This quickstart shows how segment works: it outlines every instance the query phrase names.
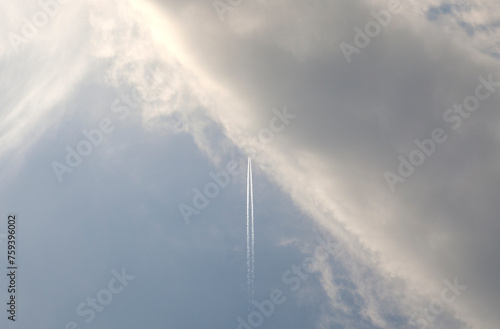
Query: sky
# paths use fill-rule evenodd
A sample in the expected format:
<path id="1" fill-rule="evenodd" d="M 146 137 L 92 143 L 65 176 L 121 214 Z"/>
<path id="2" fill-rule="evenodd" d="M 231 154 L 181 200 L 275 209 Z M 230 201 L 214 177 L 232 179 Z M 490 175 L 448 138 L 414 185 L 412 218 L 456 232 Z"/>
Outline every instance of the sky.
<path id="1" fill-rule="evenodd" d="M 0 4 L 0 272 L 1 328 L 97 329 L 102 328 L 302 328 L 333 329 L 498 328 L 500 296 L 499 274 L 500 118 L 500 4 L 495 0 L 305 0 L 108 0 L 21 0 Z M 247 296 L 247 159 L 251 156 L 255 223 L 255 296 L 251 304 Z M 8 269 L 8 247 L 15 241 L 15 269 Z"/>

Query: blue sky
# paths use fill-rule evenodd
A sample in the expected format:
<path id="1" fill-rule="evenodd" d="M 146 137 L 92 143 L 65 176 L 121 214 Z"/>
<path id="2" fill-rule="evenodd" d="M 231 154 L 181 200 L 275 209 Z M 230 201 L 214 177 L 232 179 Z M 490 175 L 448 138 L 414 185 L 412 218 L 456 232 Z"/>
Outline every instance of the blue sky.
<path id="1" fill-rule="evenodd" d="M 0 318 L 1 328 L 255 328 L 495 328 L 499 322 L 498 259 L 499 242 L 498 169 L 500 74 L 497 69 L 499 5 L 494 1 L 354 1 L 350 0 L 270 1 L 129 0 L 101 2 L 93 0 L 27 1 L 1 4 L 0 74 L 0 267 L 6 272 L 7 215 L 17 215 L 17 321 L 9 321 L 5 309 Z M 256 304 L 272 306 L 272 311 L 248 305 L 246 281 L 246 156 L 252 155 L 255 216 Z M 230 178 L 201 208 L 192 199 L 215 182 L 214 175 Z M 8 301 L 6 274 L 0 278 L 1 303 Z M 235 175 L 226 172 L 236 163 L 240 169 Z M 188 222 L 180 207 L 192 209 Z M 315 256 L 323 251 L 327 257 L 321 261 Z"/>

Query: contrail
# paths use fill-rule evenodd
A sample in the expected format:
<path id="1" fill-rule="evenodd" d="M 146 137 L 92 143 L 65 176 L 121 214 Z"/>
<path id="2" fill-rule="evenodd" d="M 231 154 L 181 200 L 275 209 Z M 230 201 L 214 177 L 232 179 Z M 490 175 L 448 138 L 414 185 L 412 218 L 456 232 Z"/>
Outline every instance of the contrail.
<path id="1" fill-rule="evenodd" d="M 247 173 L 247 280 L 248 298 L 250 303 L 254 300 L 255 290 L 254 284 L 255 274 L 255 264 L 254 266 L 255 258 L 255 242 L 254 227 L 253 204 L 253 187 L 252 176 L 251 159 L 249 156 L 248 160 Z"/>
<path id="2" fill-rule="evenodd" d="M 255 282 L 254 284 L 255 278 L 255 242 L 254 219 L 254 213 L 253 190 L 253 186 L 252 167 L 251 158 L 249 158 L 250 164 L 250 199 L 251 213 L 250 211 L 251 217 L 251 273 L 252 295 L 252 300 L 254 300 L 255 288 Z"/>
<path id="3" fill-rule="evenodd" d="M 249 157 L 247 168 L 247 221 L 246 226 L 247 248 L 247 290 L 249 302 L 250 304 L 252 300 L 251 293 L 251 258 L 250 254 L 251 250 L 250 243 L 250 159 Z"/>

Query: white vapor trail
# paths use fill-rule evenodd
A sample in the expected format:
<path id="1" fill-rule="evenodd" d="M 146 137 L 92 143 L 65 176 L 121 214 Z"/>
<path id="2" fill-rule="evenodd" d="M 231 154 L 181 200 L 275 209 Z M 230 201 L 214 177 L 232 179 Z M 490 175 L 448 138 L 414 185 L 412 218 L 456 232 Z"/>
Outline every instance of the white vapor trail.
<path id="1" fill-rule="evenodd" d="M 247 290 L 249 303 L 251 303 L 251 272 L 250 241 L 250 205 L 249 207 L 250 201 L 250 165 L 250 160 L 248 160 L 247 171 L 247 221 L 246 226 L 247 248 Z"/>
<path id="2" fill-rule="evenodd" d="M 251 158 L 249 158 L 250 168 L 250 203 L 251 209 L 250 207 L 251 221 L 251 284 L 252 300 L 254 300 L 255 288 L 254 279 L 255 281 L 255 242 L 254 221 L 254 217 L 253 190 L 253 186 L 252 167 Z"/>
<path id="3" fill-rule="evenodd" d="M 254 228 L 253 205 L 253 185 L 252 180 L 251 157 L 248 158 L 247 175 L 247 241 L 247 281 L 248 299 L 250 304 L 254 300 L 255 290 L 254 284 L 255 274 L 255 270 L 254 263 L 255 259 L 254 250 L 255 241 Z"/>

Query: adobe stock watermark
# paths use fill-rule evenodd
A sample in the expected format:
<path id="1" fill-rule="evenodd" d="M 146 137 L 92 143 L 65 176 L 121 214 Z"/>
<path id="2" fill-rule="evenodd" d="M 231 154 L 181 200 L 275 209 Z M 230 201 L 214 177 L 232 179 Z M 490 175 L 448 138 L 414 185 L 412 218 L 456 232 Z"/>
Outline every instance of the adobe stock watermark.
<path id="1" fill-rule="evenodd" d="M 61 184 L 64 179 L 63 175 L 71 173 L 83 162 L 83 158 L 88 157 L 93 151 L 97 147 L 103 142 L 105 136 L 112 133 L 116 127 L 111 118 L 105 117 L 99 121 L 97 127 L 89 130 L 85 129 L 81 131 L 83 138 L 73 147 L 68 145 L 65 147 L 66 155 L 64 163 L 54 161 L 51 165 L 54 173 Z M 123 121 L 129 116 L 132 109 L 136 109 L 143 100 L 142 96 L 136 89 L 132 89 L 129 94 L 123 95 L 113 101 L 110 107 L 111 112 L 118 116 L 118 119 Z M 147 66 L 146 70 L 151 81 L 155 81 L 158 85 L 162 80 L 155 77 L 155 73 Z M 155 89 L 154 84 L 147 87 L 148 90 Z"/>
<path id="2" fill-rule="evenodd" d="M 203 192 L 197 188 L 193 188 L 194 196 L 192 200 L 192 207 L 183 203 L 179 203 L 178 208 L 186 224 L 190 224 L 190 217 L 194 215 L 199 215 L 201 210 L 205 209 L 210 203 L 209 199 L 214 199 L 219 195 L 220 191 L 229 185 L 232 176 L 235 176 L 241 173 L 241 168 L 238 162 L 232 160 L 226 164 L 226 170 L 219 171 L 218 173 L 210 172 L 209 175 L 213 181 L 208 182 L 203 188 Z"/>
<path id="3" fill-rule="evenodd" d="M 45 27 L 60 11 L 60 5 L 64 5 L 71 1 L 69 0 L 39 0 L 38 3 L 39 9 L 36 13 L 32 15 L 31 20 L 24 18 L 20 30 L 20 35 L 10 31 L 8 35 L 8 40 L 15 52 L 19 52 L 19 48 L 22 44 L 26 44 L 38 34 L 39 30 Z"/>
<path id="4" fill-rule="evenodd" d="M 438 145 L 444 143 L 449 137 L 444 128 L 435 128 L 431 134 L 431 138 L 421 140 L 415 139 L 416 148 L 409 153 L 408 159 L 401 155 L 398 156 L 399 164 L 397 168 L 397 173 L 389 171 L 385 171 L 383 175 L 392 193 L 396 191 L 396 184 L 403 183 L 416 172 L 416 168 L 422 165 L 428 157 L 434 154 Z M 500 81 L 493 81 L 493 74 L 490 73 L 487 78 L 480 76 L 478 78 L 479 82 L 475 88 L 473 95 L 465 97 L 461 104 L 454 104 L 452 108 L 447 109 L 443 114 L 443 119 L 446 124 L 451 124 L 451 130 L 458 130 L 462 125 L 464 120 L 470 117 L 472 113 L 477 111 L 480 107 L 480 102 L 489 99 L 500 85 Z"/>
<path id="5" fill-rule="evenodd" d="M 214 0 L 212 3 L 215 10 L 218 16 L 221 21 L 225 21 L 225 17 L 226 13 L 231 12 L 245 2 L 245 0 Z"/>
<path id="6" fill-rule="evenodd" d="M 387 5 L 387 9 L 383 9 L 378 12 L 372 10 L 370 13 L 374 19 L 365 24 L 364 31 L 360 28 L 356 26 L 354 29 L 355 33 L 354 40 L 353 39 L 354 46 L 344 41 L 340 43 L 340 48 L 348 64 L 352 62 L 351 56 L 354 54 L 360 54 L 362 49 L 366 48 L 371 42 L 375 38 L 382 32 L 382 29 L 387 27 L 391 23 L 393 15 L 396 15 L 401 13 L 403 9 L 399 0 L 390 0 Z"/>
<path id="7" fill-rule="evenodd" d="M 126 269 L 122 268 L 121 273 L 113 269 L 111 272 L 112 276 L 108 282 L 106 287 L 98 291 L 95 296 L 87 297 L 85 301 L 80 303 L 76 308 L 76 312 L 77 316 L 81 317 L 86 324 L 88 324 L 95 320 L 96 314 L 101 312 L 112 302 L 113 298 L 124 290 L 134 278 L 136 277 L 126 273 Z M 81 329 L 82 327 L 75 321 L 69 321 L 65 324 L 64 329 Z"/>
<path id="8" fill-rule="evenodd" d="M 335 244 L 329 239 L 325 240 L 321 238 L 317 238 L 318 246 L 316 246 L 313 252 L 313 256 L 309 256 L 303 259 L 301 265 L 294 265 L 282 274 L 281 279 L 283 285 L 287 285 L 287 289 L 291 292 L 297 291 L 301 286 L 303 282 L 309 278 L 311 274 L 319 271 L 319 265 L 327 260 L 331 256 L 339 256 L 343 251 L 339 244 Z M 259 302 L 255 300 L 251 302 L 256 309 L 247 315 L 245 319 L 239 316 L 236 320 L 238 324 L 236 329 L 249 329 L 261 327 L 264 323 L 266 318 L 271 317 L 276 310 L 277 306 L 284 304 L 287 300 L 284 290 L 278 289 L 274 289 L 270 292 L 269 299 Z"/>
<path id="9" fill-rule="evenodd" d="M 210 199 L 215 199 L 223 189 L 229 185 L 231 178 L 241 173 L 241 168 L 238 162 L 232 160 L 227 163 L 225 170 L 216 173 L 210 172 L 211 181 L 205 184 L 204 189 L 192 188 L 194 195 L 190 206 L 183 203 L 178 204 L 178 208 L 182 217 L 186 224 L 190 224 L 190 217 L 194 215 L 199 215 L 201 210 L 205 209 L 210 203 Z M 245 144 L 243 147 L 244 150 L 250 150 L 251 155 L 263 149 L 266 145 L 271 143 L 274 139 L 275 134 L 283 131 L 297 115 L 287 112 L 286 105 L 281 112 L 276 109 L 273 109 L 274 116 L 269 120 L 269 127 L 262 128 L 254 139 L 252 143 Z"/>
<path id="10" fill-rule="evenodd" d="M 413 313 L 409 322 L 410 325 L 416 326 L 421 329 L 427 328 L 436 319 L 438 315 L 442 314 L 445 310 L 445 306 L 454 302 L 468 287 L 464 285 L 458 284 L 458 279 L 456 276 L 452 284 L 450 281 L 446 280 L 443 281 L 446 287 L 442 289 L 439 298 L 435 298 L 429 303 L 428 307 L 420 308 L 418 312 Z"/>

